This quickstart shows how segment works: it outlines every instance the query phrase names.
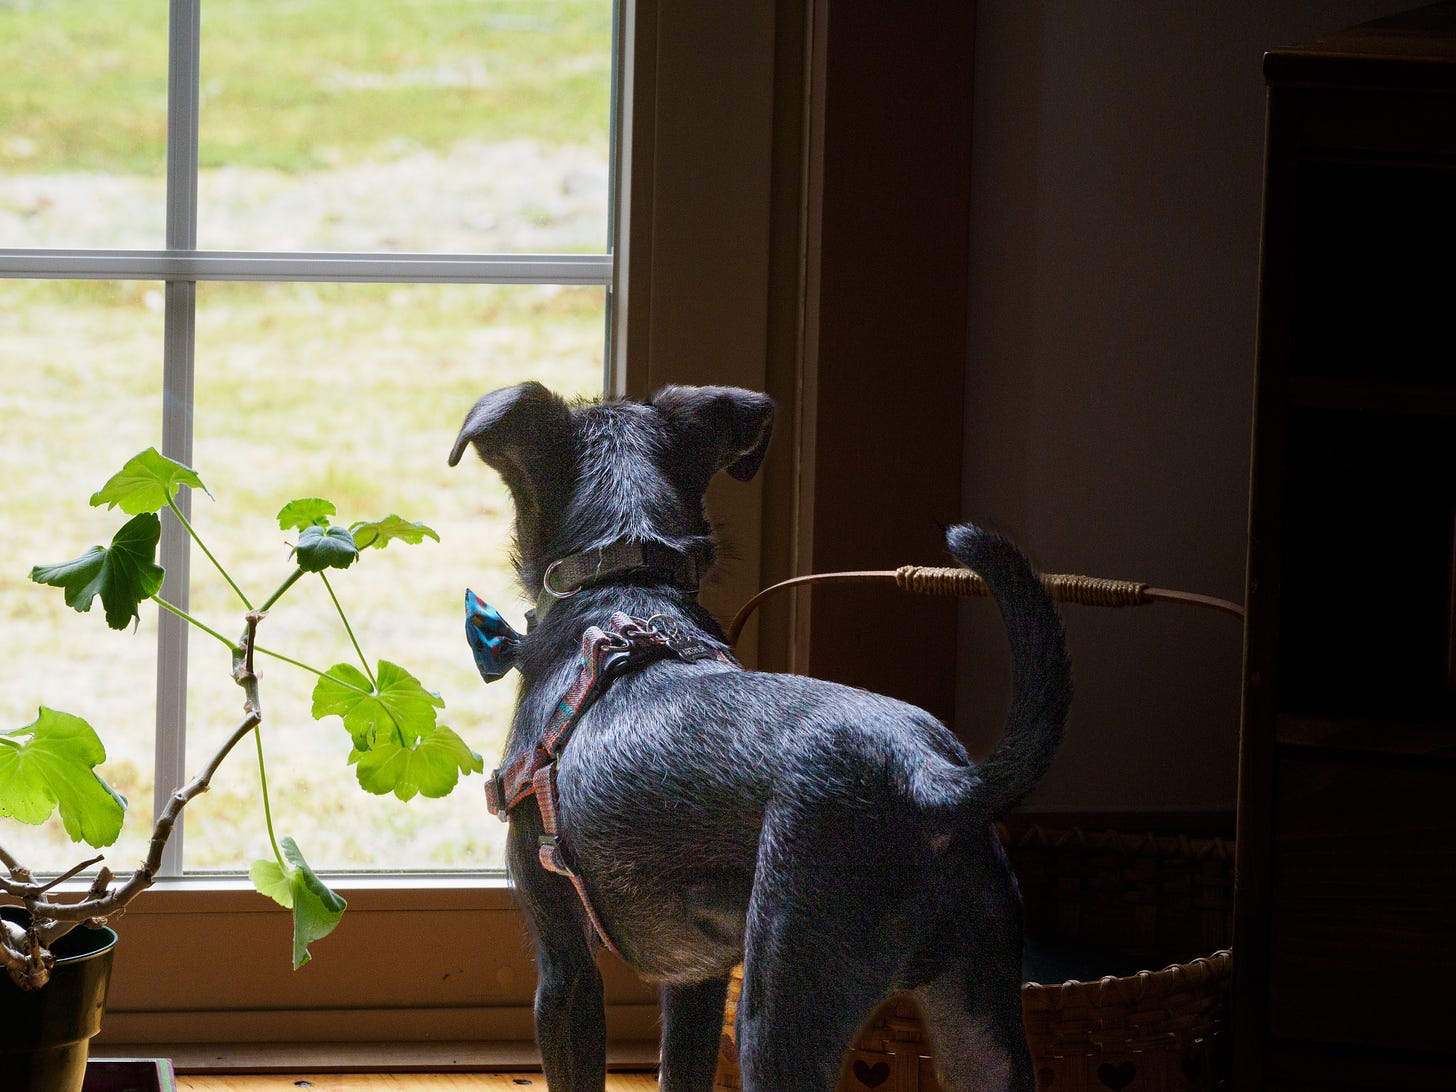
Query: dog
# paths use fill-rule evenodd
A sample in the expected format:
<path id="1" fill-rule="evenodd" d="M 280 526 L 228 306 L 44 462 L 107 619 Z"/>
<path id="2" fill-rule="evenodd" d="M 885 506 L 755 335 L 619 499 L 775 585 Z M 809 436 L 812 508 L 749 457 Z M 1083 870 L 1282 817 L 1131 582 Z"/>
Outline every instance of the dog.
<path id="1" fill-rule="evenodd" d="M 449 458 L 453 467 L 469 445 L 510 487 L 516 510 L 516 569 L 535 610 L 530 630 L 511 647 L 522 685 L 504 756 L 521 798 L 496 774 L 490 793 L 510 814 L 507 865 L 536 941 L 539 977 L 534 1014 L 546 1077 L 551 1092 L 601 1092 L 605 1077 L 604 1006 L 595 949 L 605 943 L 662 990 L 661 1087 L 670 1092 L 707 1092 L 713 1084 L 729 971 L 744 965 L 736 1031 L 746 1092 L 830 1091 L 858 1028 L 884 997 L 907 990 L 921 1004 L 943 1087 L 954 1092 L 1035 1088 L 1020 1005 L 1022 942 L 1019 895 L 993 825 L 1027 794 L 1051 763 L 1067 719 L 1072 681 L 1060 619 L 1031 566 L 1008 540 L 966 524 L 948 529 L 949 553 L 985 578 L 1003 615 L 1012 652 L 1013 691 L 1003 735 L 982 764 L 974 765 L 960 741 L 930 714 L 902 702 L 826 681 L 743 670 L 732 660 L 722 629 L 696 599 L 698 583 L 714 564 L 715 544 L 702 497 L 719 470 L 746 482 L 760 469 L 772 430 L 774 405 L 766 395 L 729 387 L 666 387 L 647 400 L 611 399 L 570 404 L 536 382 L 487 393 L 469 410 Z M 649 653 L 603 686 L 587 675 L 635 649 Z M 552 747 L 566 709 L 572 714 L 567 745 Z"/>

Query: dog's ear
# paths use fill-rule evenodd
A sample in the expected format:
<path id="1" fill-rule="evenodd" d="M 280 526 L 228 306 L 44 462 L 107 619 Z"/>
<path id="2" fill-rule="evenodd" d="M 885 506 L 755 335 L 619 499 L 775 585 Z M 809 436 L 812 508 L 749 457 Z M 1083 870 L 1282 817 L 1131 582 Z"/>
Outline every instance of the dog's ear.
<path id="1" fill-rule="evenodd" d="M 739 481 L 750 481 L 756 474 L 766 453 L 772 433 L 774 402 L 766 395 L 734 387 L 694 387 L 670 386 L 659 391 L 650 400 L 698 450 L 708 463 L 709 476 L 722 468 Z"/>
<path id="2" fill-rule="evenodd" d="M 486 394 L 479 399 L 468 413 L 449 457 L 449 466 L 457 465 L 467 444 L 473 444 L 482 459 L 498 469 L 497 462 L 510 451 L 552 442 L 569 431 L 569 412 L 563 400 L 537 381 L 528 381 Z"/>
<path id="3" fill-rule="evenodd" d="M 524 502 L 539 512 L 543 501 L 543 482 L 559 477 L 574 463 L 570 412 L 564 401 L 538 382 L 530 381 L 483 395 L 468 413 L 449 457 L 449 465 L 457 465 L 467 445 L 473 444 L 481 459 L 500 473 L 520 505 Z"/>

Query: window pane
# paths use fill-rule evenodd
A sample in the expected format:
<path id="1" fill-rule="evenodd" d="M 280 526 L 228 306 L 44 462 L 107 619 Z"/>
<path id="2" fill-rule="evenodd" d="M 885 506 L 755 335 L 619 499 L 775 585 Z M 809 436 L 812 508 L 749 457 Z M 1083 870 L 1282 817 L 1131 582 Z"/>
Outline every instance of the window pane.
<path id="1" fill-rule="evenodd" d="M 274 515 L 292 498 L 323 497 L 336 503 L 340 523 L 396 515 L 434 527 L 442 541 L 367 550 L 352 567 L 329 575 L 371 666 L 383 659 L 403 666 L 448 703 L 438 715 L 493 767 L 497 764 L 515 694 L 514 677 L 483 685 L 464 638 L 463 592 L 471 586 L 520 628 L 524 618 L 509 562 L 512 510 L 497 476 L 472 458 L 453 470 L 445 463 L 461 421 L 476 398 L 491 389 L 535 377 L 561 393 L 601 393 L 605 290 L 532 286 L 261 285 L 232 283 L 199 286 L 194 464 L 217 500 L 194 497 L 194 525 L 256 605 L 290 572 L 289 549 L 298 532 L 280 531 Z M 283 662 L 260 658 L 268 775 L 277 832 L 292 835 L 318 868 L 436 868 L 498 866 L 504 828 L 484 811 L 481 777 L 472 776 L 443 801 L 365 795 L 347 764 L 350 738 L 337 716 L 314 722 L 309 713 L 314 676 Z M 256 759 L 250 751 L 234 755 L 209 793 L 189 809 L 185 855 L 188 870 L 241 867 L 270 854 L 257 797 Z M 320 580 L 309 576 L 294 587 L 260 626 L 258 643 L 321 669 L 359 662 Z M 241 717 L 240 693 L 230 680 L 227 649 L 195 634 L 189 659 L 189 767 L 195 767 Z M 191 570 L 193 611 L 230 637 L 242 631 L 242 609 L 195 552 Z"/>
<path id="2" fill-rule="evenodd" d="M 333 0 L 207 0 L 202 9 L 199 246 L 210 249 L 422 251 L 460 253 L 603 252 L 607 249 L 607 196 L 612 0 L 388 0 L 342 8 Z"/>
<path id="3" fill-rule="evenodd" d="M 0 247 L 147 249 L 163 246 L 167 85 L 167 5 L 156 0 L 70 0 L 66 3 L 0 3 L 0 202 Z"/>
<path id="4" fill-rule="evenodd" d="M 7 472 L 0 481 L 6 524 L 0 544 L 0 731 L 30 725 L 42 704 L 85 718 L 102 738 L 109 754 L 101 774 L 132 803 L 121 840 L 105 852 L 111 867 L 119 873 L 144 855 L 152 809 L 157 609 L 144 605 L 137 628 L 114 632 L 106 626 L 100 602 L 84 615 L 65 605 L 63 591 L 29 581 L 32 566 L 67 561 L 111 540 L 128 516 L 87 505 L 91 495 L 135 453 L 159 442 L 161 411 L 161 285 L 131 283 L 0 281 L 0 360 L 5 361 L 7 380 L 0 388 L 0 447 Z M 56 817 L 43 828 L 0 819 L 0 842 L 36 871 L 59 872 L 93 855 L 87 847 L 71 843 Z"/>

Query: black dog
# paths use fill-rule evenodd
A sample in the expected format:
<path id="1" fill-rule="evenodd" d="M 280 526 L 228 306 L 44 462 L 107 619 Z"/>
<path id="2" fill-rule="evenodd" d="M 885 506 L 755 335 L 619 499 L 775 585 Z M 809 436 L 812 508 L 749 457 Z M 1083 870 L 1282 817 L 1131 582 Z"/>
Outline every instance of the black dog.
<path id="1" fill-rule="evenodd" d="M 597 1092 L 604 1087 L 604 1013 L 594 947 L 603 941 L 663 990 L 661 1086 L 672 1091 L 712 1087 L 728 971 L 745 964 L 737 1027 L 744 1087 L 751 1092 L 832 1089 L 858 1026 L 891 991 L 912 991 L 922 1007 L 946 1089 L 1033 1089 L 1034 1081 L 1020 1016 L 1021 932 L 1019 898 L 992 824 L 1023 798 L 1050 764 L 1067 716 L 1071 681 L 1060 622 L 1030 564 L 1005 540 L 967 525 L 948 531 L 950 552 L 986 579 L 1004 616 L 1013 655 L 1013 695 L 1003 738 L 978 768 L 948 729 L 917 707 L 808 677 L 746 672 L 730 661 L 721 629 L 696 600 L 697 581 L 713 564 L 715 543 L 701 503 L 709 481 L 721 468 L 745 482 L 757 472 L 770 435 L 774 405 L 766 396 L 732 388 L 666 388 L 648 401 L 614 400 L 570 406 L 538 383 L 526 383 L 486 395 L 470 410 L 449 460 L 454 466 L 469 443 L 503 477 L 515 498 L 519 578 L 537 603 L 533 628 L 519 643 L 521 692 L 505 760 L 491 791 L 511 810 L 508 863 L 538 943 L 537 1029 L 551 1092 Z"/>

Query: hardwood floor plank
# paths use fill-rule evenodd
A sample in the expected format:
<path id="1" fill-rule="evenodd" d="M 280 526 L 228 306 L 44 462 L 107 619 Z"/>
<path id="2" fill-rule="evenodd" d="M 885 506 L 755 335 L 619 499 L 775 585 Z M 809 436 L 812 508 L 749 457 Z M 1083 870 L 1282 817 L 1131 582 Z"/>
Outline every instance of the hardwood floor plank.
<path id="1" fill-rule="evenodd" d="M 519 1073 L 379 1074 L 316 1074 L 308 1073 L 253 1075 L 178 1075 L 177 1092 L 546 1092 L 546 1082 L 539 1072 Z M 657 1088 L 655 1073 L 608 1073 L 606 1092 L 648 1092 Z"/>

